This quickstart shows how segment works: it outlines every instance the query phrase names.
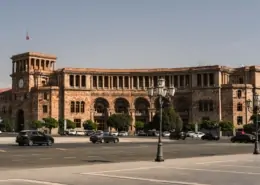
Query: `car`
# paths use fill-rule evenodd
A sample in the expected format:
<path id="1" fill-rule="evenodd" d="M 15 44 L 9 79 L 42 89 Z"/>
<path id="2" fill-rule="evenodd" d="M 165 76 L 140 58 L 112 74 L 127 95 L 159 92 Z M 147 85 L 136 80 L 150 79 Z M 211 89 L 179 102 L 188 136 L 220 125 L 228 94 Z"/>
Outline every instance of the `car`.
<path id="1" fill-rule="evenodd" d="M 140 131 L 136 134 L 139 136 L 148 136 L 148 134 L 147 133 L 143 131 Z"/>
<path id="2" fill-rule="evenodd" d="M 200 138 L 204 135 L 206 135 L 202 132 L 197 132 L 193 134 L 192 133 L 191 138 Z"/>
<path id="3" fill-rule="evenodd" d="M 248 134 L 239 134 L 237 135 L 232 137 L 230 141 L 234 143 L 236 142 L 245 143 L 251 143 L 255 142 L 256 139 L 254 135 Z"/>
<path id="4" fill-rule="evenodd" d="M 119 133 L 116 131 L 112 131 L 111 134 L 117 136 L 118 136 Z"/>
<path id="5" fill-rule="evenodd" d="M 169 138 L 170 139 L 174 139 L 179 140 L 180 139 L 185 140 L 186 138 L 187 137 L 185 132 L 183 132 L 173 131 L 175 132 L 171 132 Z"/>
<path id="6" fill-rule="evenodd" d="M 218 135 L 210 133 L 207 133 L 200 138 L 203 140 L 219 140 L 220 139 Z"/>
<path id="7" fill-rule="evenodd" d="M 186 134 L 187 137 L 191 137 L 196 133 L 193 131 L 188 131 Z"/>
<path id="8" fill-rule="evenodd" d="M 23 130 L 21 131 L 20 131 L 16 138 L 16 143 L 20 146 L 28 145 L 29 146 L 36 145 L 34 144 L 40 145 L 47 144 L 45 145 L 51 146 L 54 142 L 54 138 L 51 136 L 36 130 Z"/>
<path id="9" fill-rule="evenodd" d="M 90 138 L 90 142 L 95 143 L 107 143 L 111 142 L 118 143 L 119 141 L 119 140 L 118 136 L 116 136 L 111 133 L 107 134 L 108 133 L 105 133 L 101 134 L 96 134 L 91 136 Z"/>
<path id="10" fill-rule="evenodd" d="M 76 135 L 79 136 L 85 136 L 86 134 L 86 132 L 84 131 L 76 131 Z"/>
<path id="11" fill-rule="evenodd" d="M 118 133 L 118 136 L 128 136 L 128 132 L 124 131 L 122 131 Z"/>
<path id="12" fill-rule="evenodd" d="M 170 136 L 170 132 L 168 131 L 164 131 L 163 133 L 163 137 L 169 137 Z"/>

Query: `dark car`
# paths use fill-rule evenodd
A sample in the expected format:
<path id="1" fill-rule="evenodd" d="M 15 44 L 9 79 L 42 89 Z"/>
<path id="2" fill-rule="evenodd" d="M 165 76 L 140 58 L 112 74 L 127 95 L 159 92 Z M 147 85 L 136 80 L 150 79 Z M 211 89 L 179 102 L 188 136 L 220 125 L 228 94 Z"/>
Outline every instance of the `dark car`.
<path id="1" fill-rule="evenodd" d="M 186 138 L 186 133 L 184 132 L 180 132 L 174 131 L 176 132 L 171 132 L 170 137 L 168 138 L 173 139 L 179 140 L 180 139 L 185 140 Z"/>
<path id="2" fill-rule="evenodd" d="M 90 141 L 93 143 L 105 143 L 103 142 L 107 143 L 112 142 L 117 143 L 119 142 L 119 138 L 111 133 L 105 133 L 101 134 L 97 134 L 93 135 L 90 137 Z"/>
<path id="3" fill-rule="evenodd" d="M 31 146 L 35 144 L 40 145 L 45 144 L 49 146 L 53 144 L 54 142 L 54 138 L 51 136 L 44 133 L 40 132 L 36 130 L 21 130 L 16 138 L 16 143 L 20 146 L 26 145 Z"/>
<path id="4" fill-rule="evenodd" d="M 241 134 L 234 136 L 231 138 L 231 142 L 238 142 L 243 143 L 241 142 L 246 143 L 251 143 L 255 142 L 255 136 L 250 134 Z"/>
<path id="5" fill-rule="evenodd" d="M 207 133 L 200 138 L 203 140 L 219 140 L 220 139 L 218 135 L 210 133 Z"/>

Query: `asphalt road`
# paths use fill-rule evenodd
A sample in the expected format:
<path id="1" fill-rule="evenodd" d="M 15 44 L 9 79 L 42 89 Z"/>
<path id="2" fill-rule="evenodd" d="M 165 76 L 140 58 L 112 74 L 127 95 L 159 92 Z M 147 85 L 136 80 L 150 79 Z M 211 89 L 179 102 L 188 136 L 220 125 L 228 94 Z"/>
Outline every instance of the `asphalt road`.
<path id="1" fill-rule="evenodd" d="M 33 147 L 26 146 L 20 147 L 16 145 L 0 145 L 0 170 L 14 168 L 30 168 L 47 167 L 79 165 L 88 165 L 100 163 L 111 163 L 131 161 L 153 161 L 155 157 L 157 147 L 156 143 L 131 143 L 105 144 L 79 143 L 77 144 L 55 144 L 51 147 L 45 146 L 31 146 Z M 185 141 L 178 141 L 164 144 L 164 155 L 165 159 L 182 158 L 201 156 L 208 156 L 232 154 L 240 154 L 251 153 L 253 149 L 253 144 L 235 144 L 224 142 L 211 141 L 213 142 L 197 140 L 187 140 Z"/>

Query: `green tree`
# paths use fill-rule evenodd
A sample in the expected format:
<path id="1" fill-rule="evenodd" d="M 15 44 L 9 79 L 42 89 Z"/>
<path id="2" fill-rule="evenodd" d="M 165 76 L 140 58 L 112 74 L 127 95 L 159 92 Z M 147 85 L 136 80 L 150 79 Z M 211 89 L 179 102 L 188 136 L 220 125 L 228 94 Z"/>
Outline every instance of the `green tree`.
<path id="1" fill-rule="evenodd" d="M 252 123 L 248 124 L 247 124 L 243 126 L 244 132 L 248 133 L 252 133 L 255 132 L 256 129 L 254 124 Z"/>
<path id="2" fill-rule="evenodd" d="M 170 130 L 174 129 L 178 131 L 182 130 L 183 124 L 183 123 L 180 117 L 173 107 L 174 106 L 169 106 L 171 107 L 164 108 L 162 114 L 162 130 Z M 160 126 L 160 112 L 156 113 L 154 117 L 153 116 L 152 127 L 153 129 L 157 129 L 158 130 Z"/>
<path id="3" fill-rule="evenodd" d="M 126 114 L 113 114 L 108 118 L 107 123 L 108 126 L 116 129 L 120 131 L 121 130 L 127 130 L 128 128 L 131 124 L 132 119 L 130 115 Z"/>
<path id="4" fill-rule="evenodd" d="M 91 120 L 86 120 L 83 124 L 84 129 L 87 130 L 97 130 L 97 123 L 96 123 Z"/>
<path id="5" fill-rule="evenodd" d="M 210 130 L 215 129 L 219 127 L 219 125 L 216 121 L 204 120 L 200 123 L 200 128 L 203 129 Z"/>
<path id="6" fill-rule="evenodd" d="M 57 120 L 51 117 L 47 117 L 49 118 L 43 118 L 44 124 L 43 124 L 47 129 L 48 127 L 50 134 L 53 128 L 57 128 L 59 124 Z"/>
<path id="7" fill-rule="evenodd" d="M 67 129 L 75 129 L 76 127 L 76 123 L 71 120 L 67 119 Z"/>
<path id="8" fill-rule="evenodd" d="M 220 123 L 219 121 L 219 126 L 221 129 L 221 131 L 233 131 L 234 126 L 232 122 L 226 121 L 221 121 Z"/>
<path id="9" fill-rule="evenodd" d="M 12 132 L 14 129 L 14 127 L 10 119 L 3 119 L 1 123 L 1 130 L 4 130 L 8 132 Z"/>
<path id="10" fill-rule="evenodd" d="M 30 123 L 30 127 L 33 129 L 38 129 L 43 127 L 43 122 L 39 120 L 34 120 Z"/>
<path id="11" fill-rule="evenodd" d="M 144 128 L 145 123 L 141 121 L 136 121 L 135 124 L 135 128 L 138 132 L 138 130 L 143 130 Z"/>

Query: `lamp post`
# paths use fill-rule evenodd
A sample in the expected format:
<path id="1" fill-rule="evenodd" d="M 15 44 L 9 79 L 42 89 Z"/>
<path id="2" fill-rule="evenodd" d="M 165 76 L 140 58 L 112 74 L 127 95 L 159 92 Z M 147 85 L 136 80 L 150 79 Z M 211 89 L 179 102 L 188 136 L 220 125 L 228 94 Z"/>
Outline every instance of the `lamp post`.
<path id="1" fill-rule="evenodd" d="M 169 98 L 174 96 L 176 90 L 173 85 L 171 87 L 167 88 L 165 85 L 165 80 L 164 78 L 160 78 L 158 81 L 157 87 L 152 87 L 148 88 L 148 94 L 150 98 L 155 97 L 159 97 L 160 111 L 160 120 L 159 133 L 157 149 L 157 154 L 155 160 L 157 162 L 163 162 L 164 160 L 163 155 L 162 138 L 162 114 L 163 102 L 163 98 Z"/>
<path id="2" fill-rule="evenodd" d="M 254 94 L 253 97 L 253 101 L 251 100 L 250 99 L 246 101 L 246 104 L 248 111 L 256 115 L 256 121 L 255 125 L 256 123 L 255 129 L 256 137 L 254 145 L 254 150 L 253 154 L 258 155 L 260 153 L 259 150 L 259 145 L 258 130 L 259 124 L 258 115 L 260 112 L 260 95 L 256 94 Z"/>

